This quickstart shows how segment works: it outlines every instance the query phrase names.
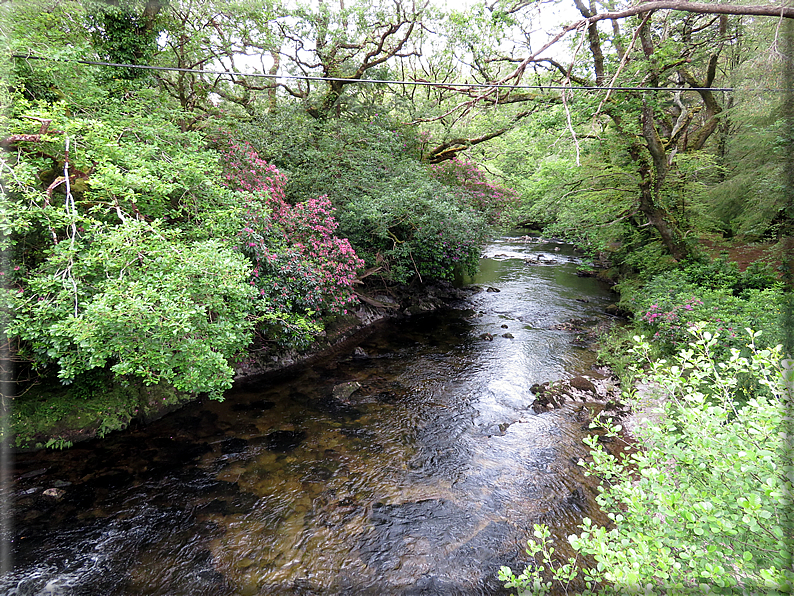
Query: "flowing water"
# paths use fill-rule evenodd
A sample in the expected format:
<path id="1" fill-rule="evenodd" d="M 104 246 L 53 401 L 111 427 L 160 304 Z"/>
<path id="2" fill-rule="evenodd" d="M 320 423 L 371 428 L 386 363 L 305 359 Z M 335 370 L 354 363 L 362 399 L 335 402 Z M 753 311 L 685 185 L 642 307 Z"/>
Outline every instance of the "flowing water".
<path id="1" fill-rule="evenodd" d="M 575 463 L 586 453 L 581 440 L 587 430 L 572 405 L 536 415 L 532 408 L 531 385 L 587 372 L 593 363 L 593 352 L 578 345 L 576 333 L 553 328 L 574 318 L 603 319 L 610 292 L 592 279 L 577 277 L 571 248 L 560 244 L 532 244 L 507 236 L 489 245 L 476 282 L 485 289 L 457 308 L 387 324 L 348 352 L 286 375 L 264 377 L 230 393 L 225 402 L 194 403 L 154 423 L 64 451 L 17 455 L 15 475 L 15 569 L 0 578 L 1 594 L 200 596 L 294 594 L 413 594 L 464 595 L 505 593 L 495 575 L 502 564 L 521 566 L 528 561 L 523 549 L 534 522 L 548 523 L 561 544 L 584 515 L 601 519 L 593 503 L 594 488 Z M 528 266 L 524 259 L 543 253 L 546 259 Z"/>

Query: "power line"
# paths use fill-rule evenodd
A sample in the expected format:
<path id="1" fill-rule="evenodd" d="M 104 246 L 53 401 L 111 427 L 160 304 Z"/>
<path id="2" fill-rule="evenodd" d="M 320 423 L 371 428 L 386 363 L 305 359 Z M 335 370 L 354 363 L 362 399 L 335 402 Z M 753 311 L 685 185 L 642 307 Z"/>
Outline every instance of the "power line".
<path id="1" fill-rule="evenodd" d="M 581 85 L 577 86 L 555 85 L 518 85 L 486 83 L 441 83 L 429 81 L 415 81 L 325 77 L 319 76 L 258 73 L 248 73 L 229 71 L 162 66 L 116 63 L 100 61 L 65 59 L 57 59 L 30 55 L 12 54 L 14 58 L 82 64 L 105 67 L 132 68 L 134 69 L 216 75 L 226 75 L 232 77 L 248 77 L 272 79 L 304 80 L 308 81 L 356 83 L 447 87 L 456 88 L 503 89 L 569 90 L 639 91 L 693 91 L 732 92 L 737 89 L 733 87 L 644 87 L 622 86 L 593 86 Z M 755 90 L 772 91 L 790 91 L 786 89 L 764 88 L 755 88 Z"/>

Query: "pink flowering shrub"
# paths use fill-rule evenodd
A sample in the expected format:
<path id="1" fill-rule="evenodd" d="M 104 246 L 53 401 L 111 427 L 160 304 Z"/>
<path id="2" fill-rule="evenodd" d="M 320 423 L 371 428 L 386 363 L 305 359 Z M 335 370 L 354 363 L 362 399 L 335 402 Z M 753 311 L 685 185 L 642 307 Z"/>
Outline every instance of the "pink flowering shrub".
<path id="1" fill-rule="evenodd" d="M 503 200 L 489 188 L 483 176 L 475 180 L 473 172 L 463 177 L 470 184 L 465 189 L 454 175 L 446 182 L 435 178 L 426 164 L 420 163 L 413 147 L 413 132 L 386 125 L 386 120 L 379 117 L 371 122 L 332 119 L 323 123 L 302 121 L 293 114 L 288 120 L 278 116 L 239 126 L 256 151 L 290 172 L 290 183 L 285 189 L 287 202 L 297 203 L 305 197 L 328 195 L 339 210 L 335 213 L 339 226 L 334 234 L 348 239 L 375 277 L 386 283 L 409 283 L 414 280 L 453 279 L 460 273 L 476 271 L 479 262 L 480 248 L 488 233 L 488 215 L 481 212 L 477 205 L 497 206 L 494 212 L 502 208 Z M 240 167 L 242 179 L 250 181 L 250 167 Z"/>
<path id="2" fill-rule="evenodd" d="M 518 201 L 518 195 L 511 189 L 500 186 L 489 181 L 485 173 L 474 163 L 455 158 L 430 166 L 431 176 L 435 179 L 455 189 L 460 198 L 478 211 L 486 214 L 490 224 L 497 224 L 502 223 L 508 209 Z"/>
<path id="3" fill-rule="evenodd" d="M 691 296 L 680 302 L 661 307 L 658 303 L 651 304 L 641 316 L 641 320 L 645 322 L 650 328 L 655 329 L 653 338 L 657 340 L 664 340 L 675 344 L 685 339 L 687 335 L 687 330 L 694 322 L 691 315 L 702 316 L 699 308 L 695 313 L 696 307 L 702 306 L 703 302 L 695 296 Z M 734 331 L 731 327 L 730 332 L 735 338 Z"/>
<path id="4" fill-rule="evenodd" d="M 688 330 L 701 322 L 707 332 L 720 335 L 716 348 L 724 350 L 731 348 L 742 349 L 746 347 L 745 327 L 762 331 L 758 345 L 773 346 L 781 340 L 781 313 L 783 309 L 783 295 L 777 287 L 745 290 L 740 296 L 734 295 L 731 288 L 707 288 L 690 281 L 686 273 L 679 270 L 666 272 L 652 278 L 643 290 L 643 296 L 635 299 L 634 308 L 637 320 L 654 341 L 667 351 L 674 351 L 686 346 L 691 336 Z"/>
<path id="5" fill-rule="evenodd" d="M 244 226 L 238 233 L 238 248 L 251 259 L 254 266 L 251 284 L 256 286 L 264 302 L 263 309 L 266 313 L 296 313 L 301 315 L 319 313 L 346 313 L 349 306 L 357 301 L 352 285 L 364 263 L 356 254 L 347 239 L 337 237 L 334 233 L 338 226 L 331 203 L 325 196 L 291 206 L 286 200 L 284 190 L 287 178 L 272 165 L 261 159 L 248 143 L 229 141 L 222 154 L 226 186 L 246 193 L 247 207 Z"/>

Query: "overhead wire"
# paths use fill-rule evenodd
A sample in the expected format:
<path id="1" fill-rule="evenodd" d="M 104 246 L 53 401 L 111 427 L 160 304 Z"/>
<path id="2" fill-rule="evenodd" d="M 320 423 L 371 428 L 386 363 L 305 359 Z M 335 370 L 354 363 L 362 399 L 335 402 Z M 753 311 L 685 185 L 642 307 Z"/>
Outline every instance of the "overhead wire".
<path id="1" fill-rule="evenodd" d="M 12 54 L 13 58 L 69 63 L 75 63 L 94 66 L 138 69 L 145 70 L 202 74 L 221 76 L 315 81 L 320 82 L 337 82 L 352 83 L 427 86 L 468 89 L 467 88 L 489 89 L 493 88 L 546 90 L 635 91 L 707 91 L 732 92 L 739 89 L 735 87 L 646 87 L 642 86 L 536 85 L 497 83 L 441 83 L 432 81 L 416 80 L 411 81 L 405 80 L 347 78 L 300 75 L 241 72 L 222 70 L 131 64 L 75 59 L 57 59 L 34 55 Z M 785 92 L 789 89 L 765 88 L 747 88 L 758 91 L 772 91 Z"/>

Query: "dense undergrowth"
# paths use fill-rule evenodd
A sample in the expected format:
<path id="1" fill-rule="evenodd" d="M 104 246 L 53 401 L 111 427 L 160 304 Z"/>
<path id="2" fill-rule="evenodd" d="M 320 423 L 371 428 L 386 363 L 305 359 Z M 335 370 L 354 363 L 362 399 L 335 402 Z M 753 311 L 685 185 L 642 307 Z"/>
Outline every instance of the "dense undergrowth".
<path id="1" fill-rule="evenodd" d="M 785 329 L 783 316 L 786 309 L 786 296 L 780 271 L 766 262 L 755 262 L 742 271 L 725 257 L 711 258 L 703 256 L 662 272 L 625 279 L 618 285 L 621 308 L 632 314 L 633 330 L 649 337 L 656 355 L 662 356 L 675 354 L 691 340 L 688 330 L 698 323 L 702 323 L 705 330 L 720 338 L 715 348 L 721 356 L 728 354 L 731 348 L 744 349 L 748 343 L 743 331 L 750 327 L 761 334 L 756 344 L 762 347 L 772 347 L 783 342 Z"/>
<path id="2" fill-rule="evenodd" d="M 784 359 L 780 347 L 765 349 L 756 345 L 757 334 L 745 330 L 746 355 L 734 347 L 727 355 L 720 347 L 720 336 L 704 330 L 704 324 L 691 327 L 692 343 L 669 360 L 650 358 L 651 345 L 638 336 L 630 354 L 646 366 L 637 375 L 649 388 L 644 395 L 635 395 L 634 406 L 651 399 L 654 422 L 643 424 L 637 432 L 639 449 L 615 456 L 605 451 L 595 435 L 585 441 L 591 449 L 591 461 L 579 463 L 601 480 L 598 502 L 613 521 L 612 527 L 596 527 L 586 518 L 577 533 L 567 538 L 579 555 L 567 561 L 555 560 L 547 528 L 537 525 L 527 552 L 539 562 L 517 576 L 505 566 L 499 576 L 521 596 L 551 592 L 587 594 L 789 594 L 794 586 L 794 572 L 791 567 L 794 482 L 791 454 L 792 361 Z M 620 425 L 598 419 L 591 427 L 603 427 L 612 437 L 619 438 Z M 742 383 L 753 390 L 738 391 Z"/>

